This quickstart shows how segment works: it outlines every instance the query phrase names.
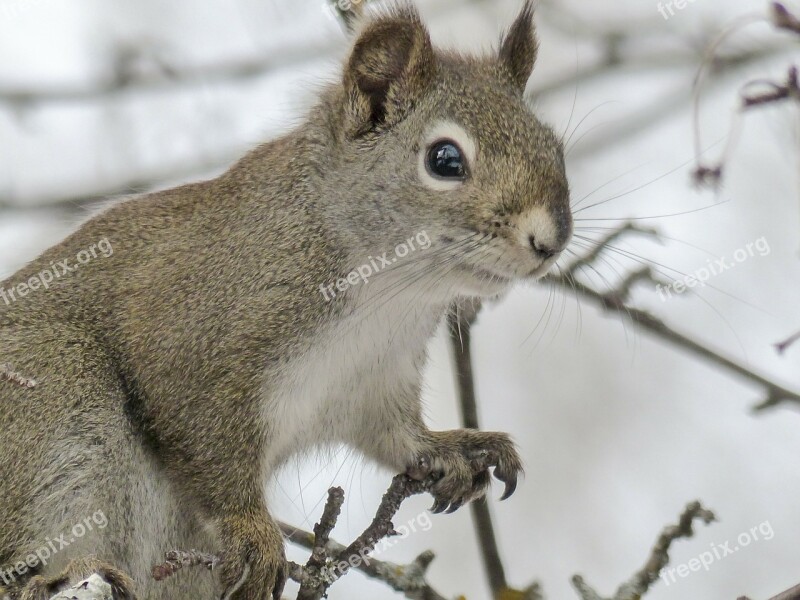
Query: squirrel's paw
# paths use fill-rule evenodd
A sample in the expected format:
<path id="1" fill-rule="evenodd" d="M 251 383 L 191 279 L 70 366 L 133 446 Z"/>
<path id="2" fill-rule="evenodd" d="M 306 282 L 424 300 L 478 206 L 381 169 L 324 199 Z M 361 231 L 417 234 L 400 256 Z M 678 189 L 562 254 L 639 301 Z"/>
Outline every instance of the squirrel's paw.
<path id="1" fill-rule="evenodd" d="M 220 576 L 223 589 L 221 600 L 261 600 L 270 597 L 276 600 L 280 599 L 286 579 L 286 563 L 283 540 L 279 527 L 266 515 L 260 518 L 242 517 L 228 518 L 225 523 L 224 546 L 220 568 Z"/>
<path id="2" fill-rule="evenodd" d="M 59 593 L 85 581 L 93 575 L 98 575 L 111 586 L 113 600 L 137 600 L 136 595 L 133 590 L 133 582 L 129 576 L 111 565 L 92 557 L 85 557 L 71 562 L 64 571 L 57 576 L 50 579 L 40 576 L 33 577 L 21 591 L 18 600 L 47 600 Z"/>
<path id="3" fill-rule="evenodd" d="M 482 432 L 474 430 L 455 430 L 442 432 L 431 432 L 431 449 L 419 456 L 416 462 L 405 471 L 410 477 L 420 480 L 433 476 L 437 481 L 430 490 L 436 501 L 431 509 L 435 514 L 445 511 L 452 513 L 463 505 L 484 495 L 491 481 L 490 468 L 494 477 L 505 484 L 505 490 L 501 500 L 507 499 L 516 489 L 518 476 L 522 469 L 522 463 L 514 444 L 507 434 L 495 432 Z"/>

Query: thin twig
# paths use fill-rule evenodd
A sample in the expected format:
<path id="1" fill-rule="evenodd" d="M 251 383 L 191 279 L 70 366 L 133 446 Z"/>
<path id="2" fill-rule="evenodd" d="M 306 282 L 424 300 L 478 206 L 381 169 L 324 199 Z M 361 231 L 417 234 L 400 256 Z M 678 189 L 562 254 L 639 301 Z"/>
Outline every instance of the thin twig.
<path id="1" fill-rule="evenodd" d="M 591 301 L 605 310 L 616 313 L 640 326 L 651 333 L 668 342 L 761 387 L 765 392 L 765 399 L 754 408 L 761 410 L 772 407 L 784 402 L 800 404 L 800 395 L 772 381 L 723 353 L 685 335 L 665 324 L 662 320 L 648 312 L 628 305 L 626 299 L 630 286 L 630 279 L 624 280 L 620 289 L 601 292 L 583 283 L 571 274 L 573 270 L 568 267 L 565 274 L 548 276 L 549 280 L 563 288 Z M 590 255 L 593 259 L 581 258 L 576 260 L 581 264 L 590 263 L 601 254 L 595 248 Z M 637 282 L 642 280 L 646 273 L 640 272 L 636 278 Z M 611 234 L 608 239 L 614 239 L 618 236 Z M 627 224 L 622 230 L 628 229 Z"/>
<path id="2" fill-rule="evenodd" d="M 407 565 L 399 565 L 395 563 L 379 560 L 373 557 L 368 557 L 360 564 L 353 565 L 355 569 L 374 579 L 384 582 L 393 590 L 403 593 L 408 598 L 415 600 L 446 600 L 443 596 L 430 587 L 425 578 L 428 567 L 436 556 L 430 550 L 421 554 L 411 563 Z M 313 546 L 314 535 L 285 523 L 279 523 L 280 528 L 289 542 L 310 550 Z M 329 540 L 328 545 L 330 555 L 339 555 L 345 550 L 345 546 L 333 540 Z"/>
<path id="3" fill-rule="evenodd" d="M 341 488 L 331 488 L 321 519 L 314 528 L 314 534 L 300 530 L 284 523 L 278 524 L 289 541 L 311 550 L 311 555 L 306 565 L 288 562 L 288 577 L 301 584 L 297 600 L 319 600 L 325 596 L 329 587 L 353 567 L 369 576 L 382 581 L 411 600 L 445 600 L 444 596 L 435 591 L 426 580 L 426 573 L 435 556 L 431 551 L 419 555 L 410 565 L 399 565 L 378 560 L 370 556 L 377 542 L 396 533 L 391 521 L 404 500 L 414 495 L 428 491 L 432 481 L 416 481 L 405 475 L 395 476 L 388 490 L 384 495 L 375 517 L 369 527 L 352 543 L 347 547 L 330 539 L 330 534 L 337 522 L 345 495 Z M 165 554 L 165 562 L 152 568 L 152 575 L 158 582 L 168 578 L 184 567 L 202 566 L 210 570 L 215 568 L 223 561 L 219 556 L 195 551 L 184 552 L 175 550 Z"/>
<path id="4" fill-rule="evenodd" d="M 742 92 L 742 107 L 746 109 L 754 107 L 779 102 L 788 99 L 800 100 L 800 87 L 798 84 L 798 70 L 796 66 L 791 66 L 788 71 L 785 83 L 781 84 L 773 82 L 752 82 L 746 85 Z M 746 93 L 747 88 L 759 84 L 768 86 L 770 90 L 757 94 L 750 94 Z"/>
<path id="5" fill-rule="evenodd" d="M 775 344 L 776 349 L 781 355 L 791 346 L 800 339 L 800 331 L 797 332 L 781 342 Z"/>
<path id="6" fill-rule="evenodd" d="M 706 51 L 706 58 L 698 73 L 695 83 L 693 119 L 697 164 L 692 175 L 693 182 L 699 187 L 718 187 L 722 179 L 727 159 L 735 147 L 736 139 L 733 127 L 721 159 L 715 164 L 705 164 L 700 161 L 700 95 L 706 65 L 715 64 L 717 47 L 730 35 L 751 24 L 763 21 L 759 15 L 746 15 L 724 29 Z M 740 89 L 741 103 L 740 111 L 734 114 L 734 123 L 738 123 L 742 113 L 755 107 L 769 105 L 789 99 L 800 101 L 800 86 L 798 86 L 798 68 L 791 65 L 785 83 L 769 81 L 751 81 Z M 771 2 L 770 21 L 776 28 L 800 33 L 800 20 L 787 9 L 781 2 Z M 748 93 L 747 89 L 756 85 L 765 85 L 770 89 L 760 93 Z"/>
<path id="7" fill-rule="evenodd" d="M 643 310 L 632 307 L 618 301 L 614 294 L 605 295 L 576 280 L 569 280 L 564 277 L 553 277 L 552 281 L 568 290 L 574 290 L 583 297 L 588 299 L 608 311 L 620 314 L 648 331 L 680 348 L 721 367 L 763 388 L 767 394 L 765 400 L 754 408 L 761 410 L 775 406 L 783 402 L 800 403 L 800 395 L 770 380 L 719 351 L 711 348 L 671 328 L 658 318 Z"/>
<path id="8" fill-rule="evenodd" d="M 797 585 L 788 590 L 781 593 L 770 599 L 771 600 L 800 600 L 800 585 Z"/>
<path id="9" fill-rule="evenodd" d="M 396 535 L 393 526 L 392 521 L 401 504 L 409 497 L 423 493 L 429 489 L 431 482 L 414 480 L 405 475 L 398 475 L 393 478 L 392 483 L 383 497 L 375 517 L 369 527 L 354 541 L 337 555 L 336 559 L 338 563 L 334 568 L 334 572 L 339 576 L 345 574 L 350 568 L 355 557 L 360 557 L 373 551 L 377 542 L 386 537 Z"/>
<path id="10" fill-rule="evenodd" d="M 5 364 L 0 364 L 0 380 L 6 380 L 26 388 L 32 388 L 36 387 L 37 383 L 36 379 L 26 377 L 15 371 L 12 365 L 7 363 Z"/>
<path id="11" fill-rule="evenodd" d="M 788 10 L 782 2 L 772 2 L 771 9 L 771 15 L 772 21 L 776 27 L 796 34 L 800 34 L 800 18 L 797 17 Z"/>
<path id="12" fill-rule="evenodd" d="M 769 600 L 800 600 L 800 585 L 797 585 L 777 595 L 770 598 Z M 750 598 L 746 596 L 741 596 L 736 600 L 750 600 Z"/>
<path id="13" fill-rule="evenodd" d="M 211 571 L 218 566 L 220 562 L 220 557 L 211 554 L 200 552 L 196 550 L 185 551 L 173 550 L 165 554 L 165 562 L 152 567 L 152 577 L 157 581 L 162 581 L 172 576 L 184 567 L 190 567 L 201 566 Z"/>
<path id="14" fill-rule="evenodd" d="M 607 248 L 611 244 L 620 238 L 630 233 L 635 233 L 643 235 L 659 241 L 658 233 L 655 229 L 647 227 L 643 227 L 633 222 L 626 222 L 625 224 L 611 231 L 598 241 L 596 245 L 589 252 L 572 262 L 564 271 L 568 275 L 573 275 L 581 268 L 588 265 L 592 265 Z"/>
<path id="15" fill-rule="evenodd" d="M 706 525 L 716 520 L 715 515 L 696 501 L 687 506 L 681 515 L 677 524 L 668 526 L 664 529 L 657 540 L 645 565 L 626 582 L 622 584 L 612 598 L 605 599 L 601 596 L 579 575 L 574 575 L 572 583 L 582 600 L 638 600 L 649 591 L 650 587 L 658 580 L 661 570 L 669 564 L 669 551 L 674 541 L 683 538 L 688 538 L 694 535 L 693 524 L 695 520 L 702 520 Z"/>
<path id="16" fill-rule="evenodd" d="M 322 57 L 339 55 L 345 46 L 345 40 L 337 38 L 327 43 L 284 50 L 279 56 L 247 60 L 242 62 L 191 68 L 178 68 L 172 65 L 147 73 L 114 74 L 108 80 L 77 89 L 32 89 L 0 90 L 0 103 L 6 102 L 19 107 L 32 108 L 52 102 L 79 102 L 116 101 L 124 94 L 180 91 L 210 85 L 236 84 L 265 75 L 277 69 L 289 67 Z M 237 156 L 218 152 L 214 158 L 204 160 L 202 164 L 188 163 L 167 166 L 156 171 L 141 173 L 102 187 L 68 191 L 54 196 L 26 199 L 26 208 L 17 200 L 0 196 L 0 210 L 12 208 L 33 209 L 63 205 L 67 209 L 83 211 L 86 205 L 108 198 L 150 191 L 171 182 L 205 176 L 232 163 Z M 675 92 L 667 98 L 656 100 L 653 105 L 625 120 L 604 128 L 603 135 L 586 141 L 571 154 L 572 158 L 586 155 L 619 143 L 638 133 L 645 124 L 650 126 L 671 114 L 675 104 L 690 97 L 689 90 Z M 612 72 L 619 62 L 605 59 L 597 64 L 550 82 L 533 86 L 531 96 L 539 96 L 566 90 L 589 78 Z M 636 52 L 620 59 L 624 67 L 645 69 L 674 67 L 676 62 L 690 65 L 696 54 L 689 53 L 680 58 L 662 53 L 648 57 Z M 768 46 L 717 58 L 715 65 L 733 67 L 750 63 L 786 50 L 786 45 Z M 433 10 L 434 16 L 447 9 L 446 4 Z"/>
<path id="17" fill-rule="evenodd" d="M 476 319 L 481 307 L 480 302 L 456 307 L 450 312 L 449 325 L 451 344 L 454 355 L 459 401 L 461 407 L 463 427 L 470 429 L 479 429 L 479 424 L 471 352 L 471 328 Z M 494 526 L 488 503 L 482 498 L 471 503 L 470 507 L 479 541 L 485 571 L 495 598 L 499 597 L 501 591 L 508 587 L 504 567 L 499 555 Z"/>
<path id="18" fill-rule="evenodd" d="M 332 488 L 323 517 L 315 529 L 319 536 L 314 536 L 312 554 L 316 551 L 324 556 L 323 562 L 312 558 L 300 574 L 301 589 L 297 600 L 319 600 L 325 596 L 329 587 L 352 568 L 369 567 L 372 560 L 369 556 L 379 541 L 395 534 L 392 520 L 402 504 L 407 498 L 427 491 L 432 482 L 414 480 L 405 475 L 397 475 L 384 495 L 372 523 L 356 540 L 346 547 L 339 549 L 331 560 L 326 560 L 332 550 L 329 535 L 336 523 L 343 498 L 343 493 L 340 488 Z M 433 600 L 437 597 L 424 580 L 425 571 L 433 558 L 432 554 L 416 560 L 403 575 L 413 574 L 413 578 L 399 579 L 400 573 L 396 572 L 393 584 L 398 586 L 402 582 L 405 586 L 404 593 L 425 592 L 427 596 L 418 596 Z M 325 540 L 325 548 L 320 550 L 319 543 Z"/>
<path id="19" fill-rule="evenodd" d="M 327 547 L 331 533 L 334 528 L 339 517 L 344 499 L 344 490 L 339 487 L 331 487 L 328 493 L 328 498 L 319 522 L 314 527 L 314 539 L 310 557 L 304 568 L 299 570 L 294 569 L 295 573 L 290 573 L 301 585 L 298 593 L 297 600 L 316 600 L 324 596 L 326 589 L 327 576 L 329 556 Z"/>
<path id="20" fill-rule="evenodd" d="M 315 540 L 308 566 L 320 568 L 324 566 L 328 558 L 327 547 L 331 533 L 335 526 L 341 511 L 341 508 L 344 501 L 344 492 L 341 487 L 330 488 L 328 499 L 322 516 L 319 522 L 314 528 Z"/>
<path id="21" fill-rule="evenodd" d="M 459 402 L 461 409 L 463 427 L 470 429 L 479 429 L 479 423 L 471 349 L 471 329 L 481 309 L 481 302 L 475 301 L 470 303 L 455 305 L 448 316 L 451 345 L 454 357 Z M 522 591 L 508 587 L 504 566 L 500 554 L 493 521 L 490 510 L 485 498 L 471 502 L 470 508 L 479 542 L 479 546 L 484 567 L 494 598 L 499 599 L 517 598 L 521 600 L 533 600 L 542 598 L 537 582 Z"/>

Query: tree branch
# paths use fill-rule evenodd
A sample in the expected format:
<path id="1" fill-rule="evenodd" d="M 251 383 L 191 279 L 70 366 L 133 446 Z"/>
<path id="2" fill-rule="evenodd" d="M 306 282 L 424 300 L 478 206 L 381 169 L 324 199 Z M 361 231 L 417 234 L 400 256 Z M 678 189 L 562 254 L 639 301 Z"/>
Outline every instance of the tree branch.
<path id="1" fill-rule="evenodd" d="M 212 84 L 218 85 L 243 83 L 278 69 L 341 53 L 345 43 L 342 38 L 316 45 L 284 49 L 279 56 L 266 58 L 260 57 L 239 62 L 197 67 L 178 67 L 152 49 L 120 49 L 108 79 L 80 88 L 48 89 L 0 89 L 0 104 L 5 103 L 15 109 L 27 109 L 51 102 L 80 102 L 113 101 L 124 94 L 167 92 Z M 235 154 L 220 153 L 211 159 L 175 165 L 147 173 L 141 173 L 107 186 L 68 191 L 57 196 L 26 200 L 32 209 L 64 205 L 69 210 L 82 210 L 87 205 L 111 197 L 147 192 L 174 181 L 199 177 L 209 172 L 224 168 L 238 158 Z M 680 64 L 690 65 L 697 54 L 691 51 L 684 56 L 660 53 L 647 56 L 637 51 L 624 55 L 619 52 L 620 43 L 629 36 L 642 35 L 642 30 L 627 34 L 619 26 L 601 28 L 591 35 L 606 42 L 607 50 L 599 63 L 578 70 L 574 73 L 534 87 L 530 95 L 536 97 L 567 89 L 582 81 L 611 72 L 617 67 L 649 69 L 673 67 Z M 571 153 L 571 158 L 584 156 L 624 141 L 672 112 L 666 109 L 691 98 L 691 89 L 674 92 L 631 116 L 604 129 L 603 135 L 586 141 Z M 785 50 L 786 46 L 776 45 L 748 50 L 716 58 L 716 69 L 745 65 Z M 0 210 L 12 208 L 29 208 L 0 195 Z M 132 65 L 143 60 L 151 62 L 150 68 L 136 68 Z M 434 14 L 448 10 L 443 5 Z M 347 19 L 356 13 L 347 10 Z"/>
<path id="2" fill-rule="evenodd" d="M 766 398 L 754 408 L 761 410 L 772 407 L 784 402 L 800 404 L 800 394 L 788 389 L 747 367 L 722 352 L 693 339 L 669 326 L 657 317 L 646 311 L 630 306 L 626 303 L 632 284 L 646 279 L 654 282 L 652 275 L 648 270 L 642 270 L 623 280 L 622 284 L 616 289 L 600 292 L 581 282 L 574 276 L 574 272 L 584 266 L 589 265 L 598 258 L 608 241 L 617 239 L 618 233 L 613 232 L 585 257 L 579 258 L 560 275 L 550 275 L 546 279 L 567 290 L 572 290 L 581 297 L 585 298 L 606 311 L 618 314 L 640 326 L 647 331 L 672 344 L 728 371 L 764 389 Z M 626 232 L 635 229 L 629 224 L 625 224 L 617 231 Z"/>
<path id="3" fill-rule="evenodd" d="M 800 600 L 800 585 L 797 585 L 775 596 L 770 598 L 769 600 Z M 745 596 L 741 596 L 736 600 L 751 600 Z"/>
<path id="4" fill-rule="evenodd" d="M 693 524 L 695 520 L 702 520 L 706 525 L 716 520 L 715 515 L 696 501 L 687 506 L 676 525 L 667 526 L 657 540 L 645 565 L 626 582 L 621 585 L 613 597 L 606 599 L 601 596 L 579 575 L 574 575 L 572 583 L 582 600 L 638 600 L 648 592 L 653 583 L 658 580 L 660 571 L 669 564 L 669 551 L 673 542 L 682 538 L 689 538 L 694 535 Z"/>
<path id="5" fill-rule="evenodd" d="M 482 304 L 477 301 L 468 305 L 454 307 L 449 316 L 450 339 L 454 357 L 459 401 L 461 409 L 463 427 L 470 429 L 479 429 L 479 423 L 471 353 L 471 328 L 476 319 Z M 482 498 L 471 503 L 470 508 L 477 534 L 485 571 L 494 597 L 498 598 L 503 590 L 508 588 L 504 567 L 499 552 L 493 521 L 486 499 Z"/>
<path id="6" fill-rule="evenodd" d="M 454 306 L 448 316 L 451 347 L 453 352 L 458 395 L 461 409 L 463 426 L 469 429 L 480 429 L 475 388 L 471 348 L 471 329 L 482 307 L 479 300 L 470 303 Z M 535 600 L 541 598 L 539 585 L 535 583 L 526 589 L 521 591 L 508 587 L 504 566 L 500 554 L 492 517 L 486 498 L 471 502 L 470 508 L 478 539 L 484 567 L 494 598 L 503 599 Z"/>
<path id="7" fill-rule="evenodd" d="M 398 534 L 394 530 L 392 520 L 404 500 L 410 497 L 427 491 L 433 481 L 416 481 L 405 475 L 394 476 L 388 491 L 384 495 L 372 523 L 357 539 L 346 547 L 330 539 L 330 534 L 336 524 L 345 495 L 341 488 L 331 488 L 321 519 L 315 526 L 313 535 L 284 523 L 279 524 L 284 535 L 290 542 L 311 550 L 311 555 L 306 565 L 288 562 L 288 577 L 301 584 L 297 600 L 319 600 L 325 596 L 329 587 L 353 568 L 371 577 L 382 581 L 394 590 L 402 593 L 411 600 L 445 600 L 444 596 L 435 591 L 426 580 L 426 572 L 434 558 L 433 552 L 425 552 L 408 565 L 399 565 L 378 560 L 370 556 L 379 540 Z M 218 556 L 197 552 L 172 551 L 165 554 L 165 562 L 152 568 L 153 577 L 159 581 L 171 576 L 184 567 L 201 566 L 210 570 L 219 565 L 221 560 Z"/>
<path id="8" fill-rule="evenodd" d="M 693 180 L 697 186 L 717 187 L 722 179 L 728 155 L 734 150 L 735 136 L 730 135 L 721 159 L 716 164 L 706 164 L 700 161 L 700 134 L 699 120 L 701 88 L 703 82 L 704 68 L 709 64 L 715 64 L 717 47 L 731 34 L 748 25 L 761 21 L 761 18 L 745 17 L 730 25 L 720 33 L 706 51 L 707 56 L 696 77 L 694 96 L 694 133 L 697 155 L 697 164 L 693 173 Z M 738 121 L 746 111 L 755 107 L 777 103 L 788 99 L 800 102 L 800 90 L 797 67 L 790 66 L 785 83 L 770 81 L 752 81 L 745 84 L 740 91 L 740 108 L 735 117 Z M 800 19 L 792 13 L 781 2 L 770 2 L 769 22 L 777 29 L 800 35 Z M 758 93 L 748 93 L 748 89 L 757 85 L 766 86 L 768 90 Z M 731 134 L 735 128 L 731 127 Z"/>

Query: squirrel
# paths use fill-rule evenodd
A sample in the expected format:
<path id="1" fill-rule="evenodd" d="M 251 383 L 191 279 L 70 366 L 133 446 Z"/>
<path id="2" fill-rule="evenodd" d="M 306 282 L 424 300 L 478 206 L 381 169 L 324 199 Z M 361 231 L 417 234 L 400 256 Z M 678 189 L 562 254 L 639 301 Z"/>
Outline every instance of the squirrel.
<path id="1" fill-rule="evenodd" d="M 0 378 L 0 591 L 15 600 L 42 600 L 95 572 L 112 584 L 115 599 L 220 598 L 228 600 L 279 598 L 287 576 L 283 537 L 268 508 L 265 485 L 287 459 L 321 444 L 346 444 L 385 467 L 433 482 L 434 512 L 452 511 L 485 494 L 493 474 L 513 494 L 523 462 L 508 434 L 471 430 L 431 431 L 422 420 L 421 377 L 428 342 L 454 302 L 499 296 L 517 282 L 537 280 L 549 270 L 571 238 L 572 222 L 562 140 L 534 115 L 523 94 L 539 49 L 529 0 L 492 54 L 474 57 L 436 49 L 415 7 L 398 5 L 364 18 L 338 80 L 323 89 L 304 121 L 286 135 L 253 149 L 218 178 L 127 199 L 103 211 L 0 285 L 26 292 L 0 303 L 0 361 L 10 371 Z M 223 559 L 214 576 L 188 574 L 155 584 L 149 568 L 175 547 L 219 550 Z M 113 253 L 94 259 L 36 290 L 36 275 L 100 240 L 113 247 Z M 351 282 L 348 274 L 401 242 L 420 240 L 423 233 L 431 248 L 418 244 L 364 282 Z M 92 529 L 86 517 L 102 509 L 108 526 Z"/>

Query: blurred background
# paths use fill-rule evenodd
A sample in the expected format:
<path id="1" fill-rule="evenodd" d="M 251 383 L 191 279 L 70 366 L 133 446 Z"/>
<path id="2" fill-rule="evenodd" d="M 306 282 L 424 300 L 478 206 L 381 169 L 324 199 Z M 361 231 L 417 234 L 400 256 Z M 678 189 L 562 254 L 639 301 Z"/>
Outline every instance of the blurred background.
<path id="1" fill-rule="evenodd" d="M 673 546 L 672 565 L 683 564 L 758 527 L 773 532 L 683 578 L 656 584 L 648 599 L 769 597 L 799 582 L 800 416 L 792 403 L 754 414 L 751 408 L 765 399 L 763 389 L 642 330 L 617 314 L 606 314 L 568 289 L 543 282 L 485 307 L 474 330 L 476 380 L 483 428 L 510 432 L 520 444 L 528 471 L 516 494 L 506 503 L 490 502 L 509 581 L 520 588 L 539 579 L 549 599 L 573 598 L 569 577 L 579 572 L 600 592 L 609 595 L 643 563 L 662 526 L 674 522 L 687 502 L 700 498 L 721 520 Z M 703 86 L 699 107 L 699 141 L 693 126 L 693 82 L 706 47 L 721 29 L 745 15 L 767 16 L 768 3 L 757 0 L 693 0 L 680 9 L 654 0 L 540 0 L 538 16 L 542 52 L 528 92 L 540 116 L 569 138 L 568 163 L 580 236 L 597 240 L 630 219 L 662 236 L 628 234 L 576 278 L 602 292 L 646 263 L 668 284 L 723 258 L 736 265 L 699 286 L 667 298 L 645 283 L 635 286 L 630 304 L 659 316 L 671 327 L 790 389 L 800 390 L 800 345 L 780 355 L 772 345 L 800 329 L 800 221 L 797 105 L 777 104 L 748 113 L 727 156 L 723 182 L 716 191 L 692 187 L 696 143 L 711 164 L 725 151 L 740 86 L 753 79 L 782 79 L 797 53 L 797 38 L 757 21 L 729 38 Z M 336 80 L 349 40 L 326 0 L 0 0 L 0 281 L 67 234 L 107 200 L 215 175 L 254 145 L 295 126 L 323 84 Z M 328 486 L 343 485 L 347 501 L 334 537 L 348 543 L 368 525 L 391 475 L 340 449 L 293 462 L 274 483 L 271 495 L 278 517 L 309 530 L 319 516 Z M 469 511 L 437 516 L 379 555 L 404 564 L 427 548 L 437 552 L 428 579 L 446 597 L 489 598 Z M 468 52 L 490 51 L 521 6 L 519 0 L 427 0 L 419 4 L 435 43 Z M 459 415 L 446 330 L 431 345 L 425 392 L 429 425 L 440 430 L 459 426 Z M 330 598 L 396 598 L 386 587 L 353 572 L 332 588 Z M 406 502 L 394 524 L 427 521 L 428 497 Z M 758 250 L 737 263 L 737 251 L 758 242 Z M 589 241 L 577 237 L 572 250 L 583 254 Z M 307 551 L 291 549 L 290 557 L 305 560 Z"/>

